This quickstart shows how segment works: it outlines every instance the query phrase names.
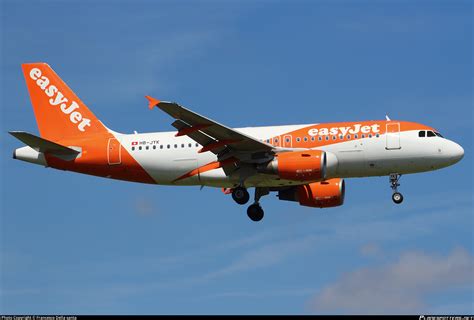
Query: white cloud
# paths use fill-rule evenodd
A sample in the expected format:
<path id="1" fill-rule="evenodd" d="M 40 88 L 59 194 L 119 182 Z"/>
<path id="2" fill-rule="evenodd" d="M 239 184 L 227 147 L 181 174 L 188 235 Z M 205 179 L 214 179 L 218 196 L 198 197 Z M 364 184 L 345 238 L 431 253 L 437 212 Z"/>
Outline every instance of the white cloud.
<path id="1" fill-rule="evenodd" d="M 290 256 L 299 254 L 312 248 L 314 243 L 319 237 L 311 235 L 294 240 L 287 240 L 264 245 L 252 250 L 247 251 L 239 258 L 227 266 L 216 271 L 203 276 L 200 280 L 207 280 L 222 276 L 224 276 L 239 272 L 265 267 L 277 264 L 284 260 Z"/>
<path id="2" fill-rule="evenodd" d="M 448 290 L 473 287 L 474 281 L 474 257 L 465 250 L 460 248 L 453 250 L 448 256 L 430 255 L 420 252 L 409 252 L 402 254 L 395 263 L 376 267 L 362 268 L 343 275 L 334 283 L 323 288 L 310 302 L 311 309 L 317 313 L 341 312 L 346 313 L 371 313 L 375 314 L 388 313 L 423 313 L 427 308 L 424 300 L 427 294 L 433 294 Z"/>

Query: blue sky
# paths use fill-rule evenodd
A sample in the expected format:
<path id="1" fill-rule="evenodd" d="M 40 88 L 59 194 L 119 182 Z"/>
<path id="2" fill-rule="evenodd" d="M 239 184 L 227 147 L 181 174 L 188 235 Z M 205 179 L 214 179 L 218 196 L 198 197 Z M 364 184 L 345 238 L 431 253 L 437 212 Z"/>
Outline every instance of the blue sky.
<path id="1" fill-rule="evenodd" d="M 1 6 L 1 118 L 0 313 L 236 314 L 381 313 L 474 313 L 473 157 L 472 3 L 467 1 L 85 1 L 2 1 Z M 405 202 L 399 206 L 393 205 L 387 177 L 347 180 L 345 206 L 326 210 L 306 208 L 268 196 L 261 200 L 267 214 L 261 223 L 250 222 L 244 210 L 218 189 L 193 187 L 176 188 L 128 183 L 57 171 L 12 160 L 12 150 L 22 145 L 6 132 L 14 129 L 38 132 L 20 66 L 22 62 L 47 61 L 107 126 L 124 133 L 173 130 L 168 115 L 148 109 L 144 94 L 177 102 L 232 127 L 382 119 L 388 113 L 392 119 L 409 120 L 430 125 L 465 148 L 465 158 L 455 166 L 433 172 L 404 176 L 401 180 Z"/>

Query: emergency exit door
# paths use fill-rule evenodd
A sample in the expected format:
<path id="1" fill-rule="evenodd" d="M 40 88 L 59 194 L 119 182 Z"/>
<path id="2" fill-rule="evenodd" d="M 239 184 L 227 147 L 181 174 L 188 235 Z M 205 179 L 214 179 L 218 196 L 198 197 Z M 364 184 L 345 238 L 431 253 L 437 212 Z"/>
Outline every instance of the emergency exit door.
<path id="1" fill-rule="evenodd" d="M 401 148 L 400 141 L 400 123 L 387 123 L 386 126 L 386 149 L 389 150 L 394 150 L 399 149 Z"/>
<path id="2" fill-rule="evenodd" d="M 110 138 L 108 142 L 107 152 L 108 158 L 108 164 L 111 165 L 116 165 L 121 163 L 121 146 L 118 140 L 114 138 Z"/>

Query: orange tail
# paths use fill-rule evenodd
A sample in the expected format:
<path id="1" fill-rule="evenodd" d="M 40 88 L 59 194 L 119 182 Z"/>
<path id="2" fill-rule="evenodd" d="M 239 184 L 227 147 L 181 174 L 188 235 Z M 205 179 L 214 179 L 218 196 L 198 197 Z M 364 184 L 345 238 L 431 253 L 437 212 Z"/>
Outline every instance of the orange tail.
<path id="1" fill-rule="evenodd" d="M 52 69 L 47 63 L 30 63 L 28 64 L 22 64 L 23 71 L 41 137 L 53 141 L 57 141 L 63 138 L 107 132 L 107 129 L 75 94 Z"/>

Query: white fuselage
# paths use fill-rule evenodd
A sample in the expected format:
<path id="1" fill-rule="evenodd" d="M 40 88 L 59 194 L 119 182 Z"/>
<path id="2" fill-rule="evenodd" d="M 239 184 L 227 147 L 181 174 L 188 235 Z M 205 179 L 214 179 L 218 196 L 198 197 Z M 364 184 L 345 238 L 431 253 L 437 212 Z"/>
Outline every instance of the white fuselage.
<path id="1" fill-rule="evenodd" d="M 390 146 L 392 138 L 384 134 L 350 140 L 336 136 L 336 143 L 311 148 L 325 151 L 337 158 L 337 169 L 331 173 L 329 178 L 336 177 L 344 178 L 355 177 L 384 176 L 394 172 L 404 174 L 435 170 L 455 163 L 459 161 L 462 148 L 454 142 L 438 136 L 421 138 L 418 134 L 419 130 L 401 131 L 395 145 Z M 222 168 L 212 170 L 197 174 L 182 180 L 174 181 L 180 176 L 194 169 L 204 166 L 217 160 L 217 156 L 211 152 L 197 153 L 201 146 L 187 136 L 175 137 L 175 132 L 162 132 L 160 133 L 128 134 L 119 134 L 115 135 L 122 145 L 142 166 L 153 178 L 159 184 L 190 185 L 203 185 L 221 187 L 231 187 L 239 184 L 239 175 L 227 176 Z M 246 128 L 237 128 L 236 130 L 262 141 L 276 136 L 281 137 L 275 146 L 288 149 L 289 145 L 285 146 L 279 145 L 285 142 L 283 136 L 286 132 L 295 131 L 312 125 L 293 125 L 291 126 L 281 126 Z M 295 184 L 295 182 L 281 180 L 274 176 L 265 174 L 255 174 L 245 181 L 246 187 L 261 186 L 278 186 Z M 295 144 L 295 137 L 291 137 L 290 143 Z M 330 135 L 330 142 L 334 142 L 334 137 Z"/>

